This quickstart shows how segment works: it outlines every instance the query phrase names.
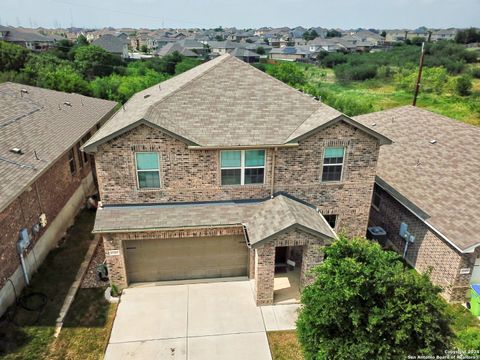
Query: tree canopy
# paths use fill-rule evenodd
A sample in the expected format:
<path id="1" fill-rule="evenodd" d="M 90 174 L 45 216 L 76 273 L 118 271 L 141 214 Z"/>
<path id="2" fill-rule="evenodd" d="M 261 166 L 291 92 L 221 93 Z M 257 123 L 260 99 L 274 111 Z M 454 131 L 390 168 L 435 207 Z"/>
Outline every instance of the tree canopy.
<path id="1" fill-rule="evenodd" d="M 326 258 L 323 263 L 314 270 L 315 282 L 304 289 L 301 299 L 303 306 L 297 322 L 298 336 L 304 350 L 306 359 L 406 359 L 408 355 L 444 355 L 444 350 L 448 349 L 451 344 L 453 334 L 450 329 L 450 319 L 446 312 L 446 304 L 439 296 L 441 289 L 433 285 L 426 274 L 420 275 L 415 270 L 406 268 L 396 253 L 382 250 L 378 244 L 360 238 L 348 239 L 343 236 L 325 250 Z"/>

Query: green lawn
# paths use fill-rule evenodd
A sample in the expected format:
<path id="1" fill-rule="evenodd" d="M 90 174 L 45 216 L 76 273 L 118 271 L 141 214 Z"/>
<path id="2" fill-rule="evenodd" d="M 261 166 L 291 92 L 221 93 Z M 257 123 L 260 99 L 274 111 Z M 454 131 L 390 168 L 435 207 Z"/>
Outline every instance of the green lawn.
<path id="1" fill-rule="evenodd" d="M 66 319 L 65 327 L 57 340 L 59 346 L 53 345 L 55 322 L 69 288 L 74 280 L 80 265 L 84 258 L 92 239 L 91 231 L 94 223 L 94 212 L 82 211 L 76 219 L 74 226 L 70 228 L 67 235 L 57 248 L 51 251 L 37 273 L 32 277 L 31 286 L 23 293 L 38 292 L 44 293 L 47 297 L 47 304 L 40 312 L 34 311 L 27 311 L 18 306 L 11 307 L 8 312 L 8 319 L 0 324 L 0 357 L 7 360 L 16 359 L 27 360 L 31 359 L 66 358 L 71 359 L 88 357 L 84 351 L 93 352 L 93 356 L 102 353 L 106 335 L 109 331 L 102 329 L 109 326 L 112 309 L 108 304 L 104 303 L 101 290 L 80 290 Z M 74 354 L 76 348 L 80 353 Z"/>

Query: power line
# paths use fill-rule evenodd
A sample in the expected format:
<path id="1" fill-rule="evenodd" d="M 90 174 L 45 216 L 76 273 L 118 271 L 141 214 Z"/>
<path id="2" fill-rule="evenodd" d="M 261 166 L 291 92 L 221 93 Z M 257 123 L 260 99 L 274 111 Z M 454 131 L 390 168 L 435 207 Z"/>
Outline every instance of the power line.
<path id="1" fill-rule="evenodd" d="M 197 26 L 200 25 L 196 22 L 178 19 L 167 18 L 143 14 L 136 13 L 128 11 L 120 10 L 111 8 L 107 8 L 89 5 L 74 3 L 66 1 L 60 0 L 49 0 L 52 2 L 59 3 L 72 6 L 81 7 L 99 10 L 104 11 L 110 13 L 116 13 L 139 17 L 144 18 L 148 18 L 162 21 L 162 24 L 166 20 L 172 22 L 176 22 L 188 24 Z M 206 24 L 201 24 L 204 25 Z"/>

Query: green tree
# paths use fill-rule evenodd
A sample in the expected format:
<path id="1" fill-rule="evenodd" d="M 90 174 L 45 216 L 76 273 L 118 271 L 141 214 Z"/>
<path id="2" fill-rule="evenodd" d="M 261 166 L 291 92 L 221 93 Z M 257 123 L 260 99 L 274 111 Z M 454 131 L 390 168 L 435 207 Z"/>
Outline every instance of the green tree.
<path id="1" fill-rule="evenodd" d="M 301 300 L 303 305 L 297 323 L 298 334 L 306 359 L 360 359 L 406 359 L 408 355 L 444 355 L 444 351 L 450 347 L 453 335 L 450 329 L 450 318 L 446 312 L 446 304 L 439 296 L 441 289 L 433 285 L 426 274 L 421 275 L 412 269 L 407 269 L 395 252 L 381 250 L 379 245 L 364 239 L 357 238 L 351 239 L 342 236 L 339 240 L 325 250 L 326 258 L 323 263 L 314 270 L 315 281 L 303 290 Z"/>
<path id="2" fill-rule="evenodd" d="M 314 39 L 318 37 L 318 33 L 313 29 L 309 30 L 307 30 L 303 35 L 303 39 L 307 41 L 313 40 Z"/>
<path id="3" fill-rule="evenodd" d="M 256 53 L 260 55 L 264 55 L 266 53 L 264 47 L 260 46 L 259 45 L 256 49 Z"/>
<path id="4" fill-rule="evenodd" d="M 116 66 L 120 66 L 124 63 L 119 56 L 113 55 L 107 52 L 103 49 L 97 46 L 89 45 L 91 46 L 81 46 L 76 49 L 74 55 L 74 62 L 75 66 L 83 75 L 87 79 L 92 79 L 98 76 L 107 76 L 114 72 Z"/>
<path id="5" fill-rule="evenodd" d="M 144 53 L 148 53 L 148 48 L 146 44 L 143 44 L 142 46 L 141 44 L 140 51 Z"/>
<path id="6" fill-rule="evenodd" d="M 36 82 L 36 86 L 66 92 L 74 92 L 89 95 L 90 93 L 88 84 L 76 70 L 71 65 L 65 65 L 52 69 L 43 69 L 38 75 Z"/>
<path id="7" fill-rule="evenodd" d="M 89 45 L 89 43 L 85 36 L 82 34 L 81 34 L 77 37 L 76 41 L 76 45 L 81 46 L 85 46 Z"/>
<path id="8" fill-rule="evenodd" d="M 21 69 L 24 65 L 26 61 L 29 54 L 28 50 L 20 46 L 1 41 L 0 40 L 0 71 L 17 71 Z"/>
<path id="9" fill-rule="evenodd" d="M 338 31 L 334 29 L 331 29 L 327 31 L 326 37 L 329 38 L 336 37 L 340 37 L 342 36 L 341 32 Z"/>
<path id="10" fill-rule="evenodd" d="M 223 41 L 224 40 L 223 36 L 219 35 L 216 35 L 215 38 L 216 41 Z"/>
<path id="11" fill-rule="evenodd" d="M 387 34 L 385 30 L 383 30 L 380 35 L 384 38 L 385 38 Z"/>
<path id="12" fill-rule="evenodd" d="M 471 94 L 472 88 L 472 81 L 470 77 L 466 75 L 459 77 L 456 81 L 455 88 L 457 93 L 461 96 L 468 96 Z"/>

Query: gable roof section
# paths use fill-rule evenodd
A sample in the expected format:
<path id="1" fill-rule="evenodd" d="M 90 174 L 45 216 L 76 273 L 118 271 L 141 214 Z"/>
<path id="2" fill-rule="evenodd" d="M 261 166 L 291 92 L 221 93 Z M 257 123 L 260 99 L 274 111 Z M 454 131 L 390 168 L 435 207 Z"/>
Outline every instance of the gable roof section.
<path id="1" fill-rule="evenodd" d="M 412 106 L 406 106 L 398 108 L 355 117 L 357 121 L 386 135 L 394 141 L 393 146 L 381 147 L 377 169 L 377 183 L 413 212 L 429 226 L 461 252 L 468 252 L 480 244 L 480 181 L 480 153 L 478 146 L 480 135 L 480 127 L 470 125 Z M 430 144 L 433 139 L 436 143 Z"/>
<path id="2" fill-rule="evenodd" d="M 122 54 L 126 45 L 125 41 L 120 38 L 117 36 L 110 34 L 106 34 L 97 39 L 92 42 L 92 45 L 98 46 L 102 48 L 106 51 L 110 53 L 117 54 Z"/>
<path id="3" fill-rule="evenodd" d="M 95 151 L 98 145 L 120 135 L 135 124 L 145 122 L 152 126 L 157 127 L 184 139 L 191 145 L 202 147 L 268 146 L 281 145 L 292 140 L 291 135 L 295 132 L 295 138 L 301 136 L 304 129 L 308 130 L 317 127 L 314 125 L 337 119 L 341 113 L 316 100 L 311 96 L 304 94 L 233 56 L 226 54 L 136 94 L 125 105 L 125 109 L 120 109 L 85 146 L 86 151 Z M 380 140 L 385 138 L 373 130 L 368 131 Z M 348 119 L 354 126 L 361 127 L 354 120 Z"/>
<path id="4" fill-rule="evenodd" d="M 269 240 L 274 235 L 293 227 L 301 229 L 329 241 L 335 239 L 336 235 L 320 213 L 311 206 L 289 198 L 283 195 L 279 195 L 271 199 L 260 201 L 241 201 L 175 204 L 115 206 L 107 206 L 97 211 L 94 229 L 94 233 L 105 233 L 155 231 L 199 227 L 245 226 L 248 236 L 249 246 L 256 247 Z"/>
<path id="5" fill-rule="evenodd" d="M 96 124 L 110 114 L 116 105 L 115 102 L 92 98 L 81 95 L 61 92 L 13 83 L 2 83 L 0 87 L 0 211 L 24 191 L 24 189 L 38 177 L 54 162 L 70 148 Z M 10 150 L 15 147 L 21 149 L 24 155 L 14 154 Z M 34 156 L 36 151 L 38 159 Z M 23 88 L 27 93 L 21 91 Z"/>

